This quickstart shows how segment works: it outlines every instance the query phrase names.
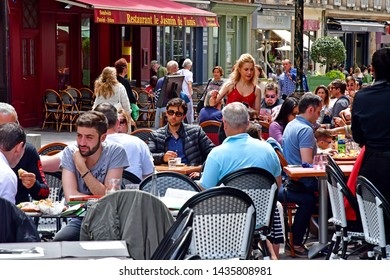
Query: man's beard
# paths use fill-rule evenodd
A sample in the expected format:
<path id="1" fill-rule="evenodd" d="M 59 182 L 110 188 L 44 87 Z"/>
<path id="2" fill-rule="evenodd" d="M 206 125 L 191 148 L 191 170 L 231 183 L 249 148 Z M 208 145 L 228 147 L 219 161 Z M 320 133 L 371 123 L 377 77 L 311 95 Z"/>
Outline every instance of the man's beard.
<path id="1" fill-rule="evenodd" d="M 85 153 L 83 152 L 79 149 L 80 150 L 80 154 L 84 157 L 87 157 L 92 155 L 99 149 L 101 142 L 99 137 L 99 139 L 97 145 L 93 147 L 86 152 Z"/>

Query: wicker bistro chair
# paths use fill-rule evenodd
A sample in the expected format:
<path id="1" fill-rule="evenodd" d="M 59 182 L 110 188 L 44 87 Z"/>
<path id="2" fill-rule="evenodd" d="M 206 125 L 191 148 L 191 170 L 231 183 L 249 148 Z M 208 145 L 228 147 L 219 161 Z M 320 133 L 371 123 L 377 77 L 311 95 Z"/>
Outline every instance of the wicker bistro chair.
<path id="1" fill-rule="evenodd" d="M 239 189 L 243 191 L 250 196 L 256 206 L 256 221 L 254 242 L 255 241 L 254 248 L 258 248 L 259 240 L 261 244 L 264 259 L 269 259 L 269 253 L 267 249 L 266 242 L 267 236 L 270 232 L 274 216 L 276 214 L 275 210 L 277 199 L 277 195 L 278 187 L 274 176 L 264 169 L 255 167 L 251 167 L 249 168 L 244 168 L 230 173 L 226 175 L 219 181 L 218 185 L 224 184 L 223 185 Z M 279 218 L 279 212 L 277 212 Z"/>
<path id="2" fill-rule="evenodd" d="M 49 143 L 43 146 L 38 150 L 38 154 L 41 155 L 47 155 L 49 156 L 54 155 L 58 153 L 67 147 L 67 145 L 66 143 L 58 142 L 51 142 L 53 143 Z"/>
<path id="3" fill-rule="evenodd" d="M 78 109 L 85 111 L 92 110 L 93 103 L 95 98 L 94 92 L 90 89 L 85 87 L 84 88 L 80 88 L 79 91 L 81 95 L 79 104 L 80 108 Z"/>
<path id="4" fill-rule="evenodd" d="M 192 241 L 189 250 L 189 255 L 196 255 L 203 259 L 231 259 L 235 258 L 244 259 L 249 259 L 256 218 L 256 210 L 252 199 L 244 192 L 236 188 L 224 187 L 220 188 L 216 187 L 201 192 L 193 196 L 183 205 L 178 214 L 178 218 L 188 208 L 192 209 L 194 213 L 192 228 L 193 232 L 192 237 Z"/>
<path id="5" fill-rule="evenodd" d="M 327 165 L 326 167 L 327 185 L 333 217 L 329 220 L 335 225 L 336 229 L 329 247 L 326 259 L 348 259 L 347 251 L 348 245 L 354 242 L 362 243 L 364 240 L 364 236 L 363 232 L 356 232 L 350 231 L 349 232 L 344 203 L 344 198 L 346 198 L 355 212 L 358 220 L 360 220 L 360 216 L 356 197 L 351 192 L 343 180 L 331 166 Z M 355 253 L 353 252 L 349 254 Z"/>
<path id="6" fill-rule="evenodd" d="M 378 259 L 390 259 L 390 245 L 387 244 L 389 237 L 386 241 L 386 234 L 389 235 L 386 231 L 385 224 L 388 224 L 390 220 L 390 204 L 370 181 L 363 176 L 358 176 L 357 181 L 356 193 L 362 221 L 364 234 L 366 242 L 374 246 L 374 251 L 369 251 L 367 256 L 374 256 Z"/>
<path id="7" fill-rule="evenodd" d="M 131 135 L 138 137 L 142 140 L 147 144 L 148 144 L 148 142 L 150 135 L 153 130 L 149 128 L 140 128 L 131 132 Z"/>
<path id="8" fill-rule="evenodd" d="M 215 121 L 206 121 L 200 124 L 200 125 L 206 134 L 210 139 L 216 146 L 220 145 L 220 143 L 218 137 L 218 133 L 221 122 Z"/>
<path id="9" fill-rule="evenodd" d="M 46 89 L 44 93 L 43 101 L 44 105 L 44 119 L 42 127 L 42 129 L 44 129 L 46 125 L 51 124 L 55 125 L 55 129 L 58 130 L 59 121 L 61 117 L 62 108 L 61 105 L 61 98 L 58 92 L 52 89 Z"/>
<path id="10" fill-rule="evenodd" d="M 79 116 L 82 112 L 83 111 L 80 111 L 77 103 L 77 99 L 73 99 L 75 98 L 67 91 L 61 91 L 60 93 L 62 104 L 62 111 L 60 124 L 59 129 L 60 132 L 62 128 L 62 126 L 69 126 L 70 133 L 71 131 L 72 133 L 72 128 L 76 126 L 76 121 Z"/>
<path id="11" fill-rule="evenodd" d="M 166 192 L 168 188 L 170 188 L 200 192 L 201 190 L 199 186 L 191 179 L 187 176 L 182 174 L 168 171 L 163 171 L 165 172 L 160 172 L 156 173 L 157 177 L 157 186 L 160 196 L 164 197 Z M 140 190 L 148 192 L 151 192 L 152 182 L 152 174 L 147 177 L 141 181 L 140 186 Z"/>
<path id="12" fill-rule="evenodd" d="M 141 90 L 139 93 L 138 100 L 137 100 L 139 108 L 139 117 L 137 121 L 136 122 L 138 126 L 140 126 L 142 122 L 147 122 L 146 123 L 149 129 L 154 121 L 154 118 L 155 111 L 154 103 L 149 98 L 148 92 Z"/>

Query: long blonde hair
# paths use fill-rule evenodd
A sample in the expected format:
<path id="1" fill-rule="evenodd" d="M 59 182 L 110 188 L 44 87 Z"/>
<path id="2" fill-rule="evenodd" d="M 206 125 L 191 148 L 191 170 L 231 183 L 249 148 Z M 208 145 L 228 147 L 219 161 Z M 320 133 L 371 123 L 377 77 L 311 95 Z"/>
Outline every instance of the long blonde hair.
<path id="1" fill-rule="evenodd" d="M 101 74 L 95 82 L 95 96 L 101 96 L 105 98 L 108 98 L 114 95 L 114 88 L 118 83 L 116 76 L 117 73 L 115 68 L 113 67 L 105 67 L 102 72 Z"/>
<path id="2" fill-rule="evenodd" d="M 253 57 L 253 56 L 248 53 L 244 53 L 246 54 L 242 54 L 238 60 L 237 60 L 235 66 L 234 64 L 234 69 L 230 75 L 229 79 L 234 82 L 234 84 L 238 83 L 240 81 L 241 77 L 240 71 L 244 64 L 247 63 L 252 63 L 254 68 L 255 66 L 255 61 Z M 257 78 L 256 73 L 255 71 L 251 82 L 255 85 L 257 82 L 258 76 Z"/>

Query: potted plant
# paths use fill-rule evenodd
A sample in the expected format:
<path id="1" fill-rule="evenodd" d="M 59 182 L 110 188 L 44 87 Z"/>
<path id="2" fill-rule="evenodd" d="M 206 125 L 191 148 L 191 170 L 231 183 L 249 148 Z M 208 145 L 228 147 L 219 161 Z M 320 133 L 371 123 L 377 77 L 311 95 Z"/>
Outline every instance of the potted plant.
<path id="1" fill-rule="evenodd" d="M 332 70 L 328 72 L 330 66 L 339 64 L 344 62 L 346 58 L 346 50 L 343 43 L 340 39 L 329 36 L 325 36 L 317 39 L 313 43 L 311 50 L 311 58 L 314 62 L 319 63 L 326 68 L 326 75 L 319 75 L 308 77 L 308 82 L 310 90 L 313 91 L 317 86 L 322 84 L 326 86 L 334 79 L 345 79 L 345 75 L 338 70 Z"/>

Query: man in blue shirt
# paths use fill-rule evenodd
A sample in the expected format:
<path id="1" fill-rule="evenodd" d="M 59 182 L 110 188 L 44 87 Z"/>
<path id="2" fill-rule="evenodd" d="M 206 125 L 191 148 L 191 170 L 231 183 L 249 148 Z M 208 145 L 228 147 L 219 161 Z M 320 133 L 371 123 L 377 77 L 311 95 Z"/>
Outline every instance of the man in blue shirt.
<path id="1" fill-rule="evenodd" d="M 246 132 L 249 122 L 249 116 L 247 108 L 242 103 L 234 102 L 227 105 L 222 111 L 225 134 L 228 136 L 221 145 L 212 150 L 206 160 L 204 171 L 199 183 L 202 187 L 206 189 L 214 187 L 223 176 L 239 169 L 250 167 L 258 167 L 269 171 L 276 179 L 279 186 L 281 183 L 281 167 L 280 162 L 274 150 L 270 144 L 251 137 Z"/>
<path id="2" fill-rule="evenodd" d="M 312 164 L 314 155 L 316 154 L 316 141 L 313 130 L 313 126 L 320 115 L 322 104 L 322 99 L 318 96 L 311 93 L 305 93 L 301 99 L 298 106 L 299 110 L 299 115 L 292 121 L 288 123 L 283 133 L 283 152 L 287 162 L 291 165 L 302 165 L 303 163 Z M 305 232 L 315 208 L 316 199 L 314 194 L 318 189 L 318 183 L 315 178 L 310 177 L 300 179 L 298 183 L 304 184 L 303 192 L 299 192 L 288 189 L 286 198 L 287 202 L 295 203 L 299 206 L 295 216 L 292 230 L 294 238 L 293 243 L 296 256 L 306 256 L 307 252 L 302 244 Z M 283 202 L 284 184 L 279 192 L 279 200 Z"/>

